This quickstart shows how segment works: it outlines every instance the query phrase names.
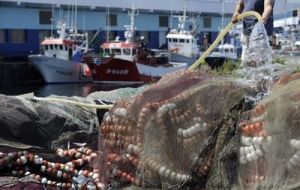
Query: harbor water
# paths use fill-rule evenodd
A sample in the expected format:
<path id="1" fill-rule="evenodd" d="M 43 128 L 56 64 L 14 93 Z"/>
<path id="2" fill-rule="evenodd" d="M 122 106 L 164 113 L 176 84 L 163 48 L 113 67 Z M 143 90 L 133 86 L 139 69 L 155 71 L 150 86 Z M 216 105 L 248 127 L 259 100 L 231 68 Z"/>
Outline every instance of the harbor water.
<path id="1" fill-rule="evenodd" d="M 35 96 L 40 97 L 46 97 L 51 95 L 66 96 L 76 96 L 85 97 L 91 93 L 97 91 L 107 91 L 119 88 L 128 87 L 128 85 L 112 84 L 87 83 L 76 83 L 54 84 L 46 84 L 43 83 L 39 84 L 35 84 L 15 85 L 4 88 L 0 88 L 0 94 L 9 95 L 20 95 L 30 93 L 34 93 Z M 132 85 L 129 87 L 137 87 L 137 85 Z"/>
<path id="2" fill-rule="evenodd" d="M 130 85 L 118 84 L 92 83 L 94 82 L 84 83 L 62 83 L 46 84 L 43 79 L 39 72 L 28 62 L 26 58 L 20 58 L 22 59 L 11 60 L 0 62 L 0 94 L 9 95 L 13 96 L 31 93 L 38 97 L 45 97 L 50 95 L 67 96 L 76 96 L 85 97 L 91 93 L 97 91 L 107 91 L 119 88 L 128 87 L 137 87 L 139 86 L 134 84 Z"/>

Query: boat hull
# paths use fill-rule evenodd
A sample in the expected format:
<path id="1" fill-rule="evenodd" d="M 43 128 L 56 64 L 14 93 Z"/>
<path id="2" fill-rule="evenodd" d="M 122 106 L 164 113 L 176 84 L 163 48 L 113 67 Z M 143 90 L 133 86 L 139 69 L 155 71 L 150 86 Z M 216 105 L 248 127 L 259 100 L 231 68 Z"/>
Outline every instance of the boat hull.
<path id="1" fill-rule="evenodd" d="M 84 63 L 76 63 L 72 61 L 58 59 L 56 58 L 47 57 L 43 55 L 31 55 L 28 57 L 30 61 L 35 67 L 42 75 L 46 83 L 75 83 L 88 82 L 92 82 L 92 78 L 91 73 L 88 66 Z"/>
<path id="2" fill-rule="evenodd" d="M 187 63 L 188 65 L 188 67 L 192 65 L 194 63 L 195 63 L 198 58 L 196 57 L 190 57 L 183 55 L 175 53 L 170 53 L 171 61 L 178 62 Z"/>
<path id="3" fill-rule="evenodd" d="M 90 65 L 93 75 L 93 82 L 112 83 L 145 83 L 154 82 L 161 78 L 164 74 L 188 68 L 186 63 L 169 63 L 169 67 L 159 66 L 158 65 L 154 66 L 139 63 L 135 63 L 131 61 L 116 58 L 112 58 L 98 65 L 94 64 Z"/>

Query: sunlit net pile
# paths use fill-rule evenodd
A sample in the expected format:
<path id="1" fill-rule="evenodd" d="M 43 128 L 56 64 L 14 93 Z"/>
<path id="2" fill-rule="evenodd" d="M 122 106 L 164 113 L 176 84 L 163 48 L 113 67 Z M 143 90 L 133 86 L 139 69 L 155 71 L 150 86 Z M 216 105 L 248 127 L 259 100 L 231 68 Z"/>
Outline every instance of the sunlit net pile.
<path id="1" fill-rule="evenodd" d="M 235 189 L 300 189 L 300 130 L 299 126 L 300 122 L 300 86 L 299 73 L 295 74 L 282 76 L 277 82 L 271 92 L 269 97 L 263 100 L 252 110 L 250 120 L 243 121 L 241 130 L 242 134 L 241 139 L 241 145 L 239 153 L 240 165 L 238 175 L 239 179 Z"/>
<path id="2" fill-rule="evenodd" d="M 191 72 L 177 73 L 166 76 L 157 83 L 151 86 L 140 94 L 132 98 L 118 101 L 110 111 L 105 114 L 100 129 L 101 133 L 99 138 L 102 144 L 100 147 L 101 151 L 105 151 L 108 167 L 108 172 L 111 177 L 123 182 L 145 187 L 174 188 L 186 185 L 197 186 L 201 187 L 205 186 L 208 175 L 213 164 L 212 159 L 218 159 L 219 154 L 230 135 L 230 131 L 235 131 L 235 126 L 224 126 L 222 122 L 224 117 L 228 115 L 232 108 L 247 95 L 249 95 L 250 91 L 234 82 L 226 79 L 221 79 L 209 78 L 206 74 L 197 72 Z"/>

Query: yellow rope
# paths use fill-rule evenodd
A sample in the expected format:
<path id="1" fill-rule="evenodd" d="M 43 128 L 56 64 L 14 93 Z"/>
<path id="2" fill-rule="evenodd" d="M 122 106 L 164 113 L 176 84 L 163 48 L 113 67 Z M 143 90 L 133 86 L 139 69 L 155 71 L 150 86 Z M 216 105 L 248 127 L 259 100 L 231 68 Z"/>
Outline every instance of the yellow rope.
<path id="1" fill-rule="evenodd" d="M 232 28 L 235 24 L 231 22 L 230 22 L 218 36 L 211 46 L 208 48 L 196 62 L 187 69 L 190 70 L 195 70 L 204 60 L 212 51 L 219 43 L 224 37 Z M 262 19 L 262 18 L 260 14 L 254 11 L 248 11 L 250 12 L 245 12 L 239 15 L 237 19 L 239 21 L 246 17 L 251 16 L 255 16 L 260 22 Z"/>
<path id="2" fill-rule="evenodd" d="M 99 109 L 109 109 L 113 107 L 113 104 L 105 105 L 100 105 L 88 103 L 84 103 L 71 100 L 55 98 L 36 98 L 36 100 L 40 101 L 40 100 L 44 101 L 43 100 L 47 101 L 60 102 L 68 103 L 79 106 L 84 107 Z"/>

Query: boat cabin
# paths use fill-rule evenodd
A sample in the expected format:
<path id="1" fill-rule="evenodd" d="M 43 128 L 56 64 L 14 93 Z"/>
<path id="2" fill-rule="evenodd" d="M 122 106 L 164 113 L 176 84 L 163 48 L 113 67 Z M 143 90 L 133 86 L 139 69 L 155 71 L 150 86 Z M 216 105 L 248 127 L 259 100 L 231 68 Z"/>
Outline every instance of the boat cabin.
<path id="1" fill-rule="evenodd" d="M 76 55 L 76 54 L 79 50 L 74 41 L 74 40 L 55 39 L 47 38 L 49 39 L 45 39 L 41 44 L 43 48 L 44 52 L 44 53 L 47 57 L 51 57 L 60 59 L 65 60 L 72 60 L 74 55 Z"/>
<path id="2" fill-rule="evenodd" d="M 224 45 L 219 45 L 218 47 L 214 49 L 211 55 L 212 56 L 220 56 L 225 57 L 231 59 L 237 59 L 237 49 L 234 45 L 228 44 L 222 44 Z"/>
<path id="3" fill-rule="evenodd" d="M 104 57 L 111 57 L 118 58 L 130 61 L 133 61 L 135 56 L 137 55 L 137 50 L 138 52 L 139 45 L 136 43 L 130 42 L 132 43 L 123 42 L 117 41 L 119 42 L 112 41 L 114 42 L 108 42 L 104 43 L 101 45 L 101 49 L 103 53 Z"/>
<path id="4" fill-rule="evenodd" d="M 171 30 L 171 32 L 167 34 L 166 39 L 167 37 L 168 45 L 168 49 L 170 52 L 180 54 L 189 57 L 197 57 L 199 53 L 198 49 L 197 40 L 190 32 L 186 31 L 178 31 L 175 29 L 176 30 Z"/>

